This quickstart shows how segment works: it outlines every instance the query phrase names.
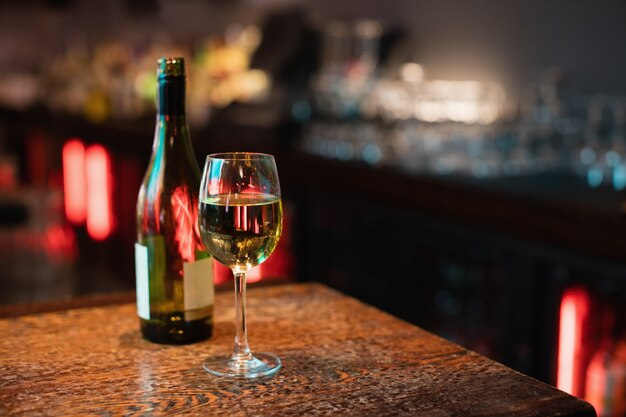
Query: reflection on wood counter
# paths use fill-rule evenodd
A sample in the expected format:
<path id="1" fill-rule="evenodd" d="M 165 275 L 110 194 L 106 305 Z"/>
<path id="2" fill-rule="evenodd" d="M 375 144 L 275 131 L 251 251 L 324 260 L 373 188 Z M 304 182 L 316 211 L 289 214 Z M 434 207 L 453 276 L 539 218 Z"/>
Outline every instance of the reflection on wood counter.
<path id="1" fill-rule="evenodd" d="M 311 415 L 530 416 L 595 416 L 593 408 L 588 404 L 355 300 L 317 284 L 302 284 L 250 289 L 248 299 L 251 344 L 256 350 L 276 353 L 283 361 L 283 368 L 274 379 L 235 382 L 211 378 L 200 366 L 204 357 L 230 352 L 233 338 L 234 305 L 231 293 L 219 293 L 216 298 L 215 334 L 211 340 L 187 346 L 168 346 L 149 343 L 140 337 L 134 304 L 79 309 L 0 320 L 0 415 L 167 415 L 181 413 L 188 415 L 266 415 L 289 416 Z"/>

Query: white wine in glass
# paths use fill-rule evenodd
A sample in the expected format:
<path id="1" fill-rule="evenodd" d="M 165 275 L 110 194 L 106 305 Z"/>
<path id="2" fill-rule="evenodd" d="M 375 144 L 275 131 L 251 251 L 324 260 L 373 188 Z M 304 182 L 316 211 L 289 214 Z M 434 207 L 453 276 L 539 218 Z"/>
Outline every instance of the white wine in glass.
<path id="1" fill-rule="evenodd" d="M 209 358 L 202 364 L 206 371 L 216 376 L 236 378 L 252 378 L 271 375 L 277 372 L 281 366 L 280 358 L 267 353 L 252 354 L 248 345 L 245 310 L 246 273 L 253 267 L 265 261 L 275 249 L 282 231 L 282 206 L 278 176 L 274 157 L 268 154 L 252 153 L 221 153 L 207 156 L 200 189 L 198 222 L 203 243 L 214 258 L 232 270 L 235 278 L 236 334 L 234 350 L 230 357 Z"/>

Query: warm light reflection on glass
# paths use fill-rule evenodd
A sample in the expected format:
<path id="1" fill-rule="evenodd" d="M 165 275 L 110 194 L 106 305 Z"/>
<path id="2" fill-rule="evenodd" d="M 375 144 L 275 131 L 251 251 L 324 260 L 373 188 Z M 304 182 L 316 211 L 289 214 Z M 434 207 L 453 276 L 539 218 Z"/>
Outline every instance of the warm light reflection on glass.
<path id="1" fill-rule="evenodd" d="M 171 198 L 171 202 L 175 225 L 175 234 L 174 238 L 178 246 L 178 251 L 185 262 L 193 262 L 195 259 L 195 247 L 193 238 L 197 228 L 197 206 L 191 202 L 187 188 L 179 185 L 173 192 Z"/>
<path id="2" fill-rule="evenodd" d="M 232 210 L 233 208 L 235 212 L 234 215 L 234 227 L 237 231 L 242 229 L 241 218 L 241 207 L 239 206 L 233 206 L 235 207 L 231 207 Z"/>
<path id="3" fill-rule="evenodd" d="M 215 260 L 213 261 L 214 268 L 214 281 L 215 285 L 219 285 L 227 283 L 233 279 L 232 271 L 227 267 Z M 266 263 L 262 264 L 250 269 L 246 275 L 246 281 L 249 283 L 253 283 L 258 282 L 264 279 L 263 271 L 264 269 L 263 267 L 267 264 L 271 265 L 272 263 L 273 256 L 268 259 Z M 282 270 L 279 272 L 283 272 Z"/>

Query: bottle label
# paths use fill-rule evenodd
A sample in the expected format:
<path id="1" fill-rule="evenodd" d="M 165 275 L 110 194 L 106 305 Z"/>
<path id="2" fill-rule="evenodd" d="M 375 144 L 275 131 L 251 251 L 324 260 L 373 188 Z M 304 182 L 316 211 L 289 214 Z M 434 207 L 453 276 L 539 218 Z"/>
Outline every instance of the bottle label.
<path id="1" fill-rule="evenodd" d="M 206 257 L 192 262 L 185 262 L 183 267 L 184 277 L 184 307 L 186 312 L 214 305 L 213 304 L 214 300 L 213 259 L 210 257 Z"/>
<path id="2" fill-rule="evenodd" d="M 164 261 L 164 254 L 159 250 L 164 245 L 161 236 L 154 236 L 147 240 L 148 247 L 135 242 L 135 265 L 136 287 L 137 313 L 139 317 L 146 320 L 150 320 L 150 295 L 158 297 L 162 292 L 162 280 L 154 279 L 150 283 L 150 275 L 161 276 L 165 267 L 160 264 Z M 196 262 L 183 262 L 183 299 L 186 320 L 190 320 L 206 317 L 206 308 L 212 306 L 214 301 L 213 260 L 204 252 L 197 252 Z M 153 262 L 152 271 L 150 261 L 151 257 Z"/>
<path id="3" fill-rule="evenodd" d="M 137 313 L 139 317 L 146 320 L 150 320 L 149 289 L 149 269 L 148 248 L 138 243 L 135 243 L 135 255 L 136 289 L 137 309 Z"/>

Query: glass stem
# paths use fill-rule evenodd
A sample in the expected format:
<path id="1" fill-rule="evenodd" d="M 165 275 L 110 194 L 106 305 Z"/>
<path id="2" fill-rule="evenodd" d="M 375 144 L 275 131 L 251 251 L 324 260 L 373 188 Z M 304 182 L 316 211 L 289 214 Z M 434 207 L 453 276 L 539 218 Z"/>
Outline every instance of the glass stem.
<path id="1" fill-rule="evenodd" d="M 244 361 L 252 359 L 252 355 L 248 344 L 247 337 L 246 312 L 246 272 L 234 272 L 235 288 L 236 327 L 236 335 L 233 355 L 233 359 L 240 364 Z"/>

